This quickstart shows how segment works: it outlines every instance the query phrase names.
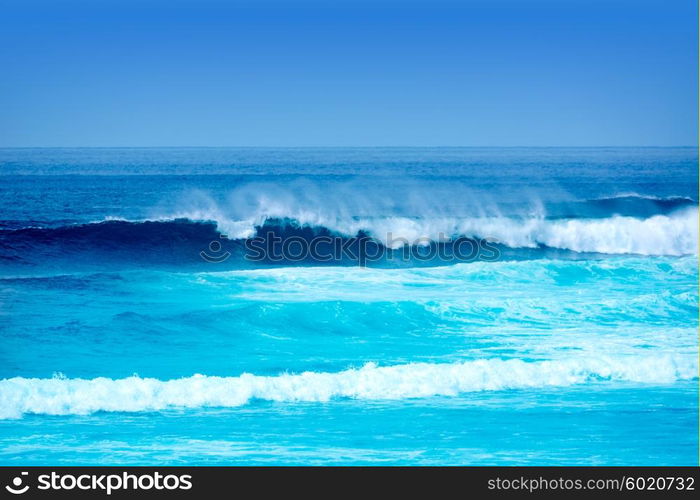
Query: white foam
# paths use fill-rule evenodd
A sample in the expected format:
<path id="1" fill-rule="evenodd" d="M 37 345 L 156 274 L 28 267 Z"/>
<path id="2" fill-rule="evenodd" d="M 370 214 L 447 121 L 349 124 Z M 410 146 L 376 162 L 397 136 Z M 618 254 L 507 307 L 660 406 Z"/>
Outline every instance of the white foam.
<path id="1" fill-rule="evenodd" d="M 282 402 L 323 402 L 338 398 L 352 398 L 366 400 L 395 400 L 436 396 L 454 396 L 465 392 L 555 387 L 562 387 L 598 381 L 609 381 L 660 384 L 696 378 L 698 369 L 696 356 L 657 355 L 653 356 L 606 357 L 532 362 L 517 360 L 486 359 L 447 364 L 415 363 L 382 367 L 369 363 L 360 368 L 333 373 L 308 372 L 273 376 L 260 376 L 245 374 L 235 377 L 224 377 L 199 375 L 166 381 L 135 376 L 121 379 L 100 378 L 90 379 L 69 379 L 61 377 L 42 379 L 18 377 L 0 380 L 0 418 L 18 418 L 27 413 L 56 415 L 87 414 L 100 411 L 121 412 L 155 411 L 171 408 L 232 407 L 243 405 L 254 399 Z"/>
<path id="2" fill-rule="evenodd" d="M 543 218 L 516 219 L 503 217 L 491 218 L 417 218 L 397 217 L 334 219 L 310 215 L 294 218 L 301 226 L 324 227 L 340 234 L 351 237 L 363 231 L 390 248 L 399 248 L 407 243 L 417 245 L 425 244 L 431 241 L 445 241 L 461 236 L 480 239 L 486 238 L 513 248 L 534 248 L 540 245 L 580 252 L 591 252 L 611 254 L 666 255 L 673 256 L 698 254 L 698 210 L 693 208 L 670 215 L 658 215 L 643 219 L 619 216 L 601 219 L 581 219 L 551 220 Z M 246 238 L 255 234 L 255 226 L 263 223 L 266 217 L 248 220 L 217 219 L 203 214 L 186 214 L 195 220 L 216 220 L 219 230 L 233 238 Z"/>
<path id="3" fill-rule="evenodd" d="M 422 241 L 438 241 L 461 236 L 476 238 L 487 238 L 514 248 L 533 248 L 541 245 L 580 252 L 594 252 L 610 254 L 679 255 L 697 254 L 698 228 L 698 209 L 687 209 L 672 215 L 658 215 L 645 219 L 617 216 L 601 219 L 582 219 L 552 220 L 541 218 L 514 219 L 501 217 L 469 218 L 444 218 L 414 219 L 397 217 L 355 220 L 339 222 L 326 222 L 325 226 L 344 234 L 353 235 L 362 229 L 389 247 L 398 248 L 406 242 L 419 245 Z"/>
<path id="4" fill-rule="evenodd" d="M 572 219 L 554 220 L 538 217 L 520 219 L 503 217 L 442 217 L 432 218 L 392 217 L 338 218 L 321 216 L 313 212 L 299 213 L 294 216 L 275 215 L 274 218 L 286 218 L 302 226 L 319 228 L 324 227 L 343 236 L 353 237 L 362 231 L 389 248 L 398 249 L 406 244 L 425 245 L 431 242 L 446 242 L 459 237 L 485 239 L 514 248 L 535 248 L 541 245 L 571 251 L 622 255 L 629 254 L 656 256 L 698 255 L 698 209 L 688 208 L 669 215 L 658 215 L 643 219 L 623 216 L 595 219 Z M 251 238 L 256 234 L 256 229 L 274 216 L 261 215 L 245 220 L 228 219 L 219 211 L 182 211 L 173 215 L 141 220 L 168 221 L 179 219 L 215 222 L 219 231 L 231 240 Z M 104 220 L 124 220 L 112 216 Z"/>
<path id="5" fill-rule="evenodd" d="M 418 245 L 457 237 L 488 238 L 513 248 L 534 248 L 540 245 L 574 251 L 614 254 L 663 255 L 694 255 L 698 253 L 698 207 L 687 207 L 671 214 L 640 218 L 625 216 L 592 219 L 547 219 L 541 203 L 530 201 L 519 218 L 502 216 L 496 204 L 476 198 L 466 205 L 443 205 L 451 199 L 449 193 L 437 200 L 412 191 L 400 199 L 377 197 L 371 190 L 367 193 L 353 185 L 336 187 L 341 191 L 325 194 L 316 184 L 298 184 L 295 189 L 271 185 L 246 185 L 234 190 L 226 203 L 216 201 L 201 191 L 190 192 L 167 216 L 157 215 L 156 220 L 183 218 L 199 221 L 215 221 L 220 231 L 232 239 L 250 238 L 268 219 L 287 219 L 307 227 L 323 227 L 342 235 L 352 237 L 363 231 L 390 248 L 399 248 L 406 243 Z"/>

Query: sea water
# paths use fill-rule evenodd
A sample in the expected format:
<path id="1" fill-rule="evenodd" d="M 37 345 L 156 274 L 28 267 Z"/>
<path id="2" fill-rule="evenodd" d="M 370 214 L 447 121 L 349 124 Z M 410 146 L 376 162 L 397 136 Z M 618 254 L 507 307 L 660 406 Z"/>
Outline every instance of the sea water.
<path id="1" fill-rule="evenodd" d="M 335 464 L 439 465 L 480 464 L 696 465 L 698 460 L 698 203 L 697 152 L 690 148 L 440 148 L 272 149 L 171 148 L 165 149 L 0 149 L 0 463 L 5 465 L 92 464 Z M 274 237 L 305 243 L 323 237 L 370 246 L 375 258 L 363 259 L 349 251 L 329 260 L 314 256 L 250 259 L 250 242 Z M 490 252 L 463 255 L 455 250 L 458 241 L 489 245 Z"/>

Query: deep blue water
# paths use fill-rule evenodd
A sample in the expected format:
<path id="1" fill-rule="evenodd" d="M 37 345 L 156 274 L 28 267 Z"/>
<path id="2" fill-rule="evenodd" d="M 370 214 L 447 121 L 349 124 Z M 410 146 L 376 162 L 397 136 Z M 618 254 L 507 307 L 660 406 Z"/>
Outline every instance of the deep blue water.
<path id="1" fill-rule="evenodd" d="M 0 159 L 0 463 L 5 464 L 588 464 L 686 465 L 698 463 L 698 183 L 696 150 L 688 148 L 185 149 L 2 149 Z M 328 260 L 316 256 L 251 259 L 251 242 L 295 241 L 305 248 L 322 236 L 350 250 Z M 481 250 L 465 255 L 464 246 Z"/>

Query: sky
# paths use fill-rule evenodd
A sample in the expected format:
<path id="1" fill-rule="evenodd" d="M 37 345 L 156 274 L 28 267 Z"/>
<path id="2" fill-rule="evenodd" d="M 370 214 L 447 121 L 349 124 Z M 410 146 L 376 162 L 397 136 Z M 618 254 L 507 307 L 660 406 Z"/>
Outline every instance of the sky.
<path id="1" fill-rule="evenodd" d="M 316 2 L 306 1 L 120 0 L 0 0 L 0 147 L 229 146 L 661 146 L 697 145 L 698 21 L 696 0 L 578 0 L 352 1 Z"/>

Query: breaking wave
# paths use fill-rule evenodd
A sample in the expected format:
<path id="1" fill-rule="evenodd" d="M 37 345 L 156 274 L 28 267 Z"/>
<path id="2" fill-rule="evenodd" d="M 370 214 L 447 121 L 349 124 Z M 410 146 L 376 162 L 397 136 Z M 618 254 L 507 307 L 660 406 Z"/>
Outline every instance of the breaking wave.
<path id="1" fill-rule="evenodd" d="M 88 379 L 69 379 L 62 377 L 43 379 L 16 377 L 0 381 L 0 418 L 19 418 L 25 414 L 71 415 L 99 412 L 135 412 L 156 411 L 175 408 L 232 407 L 244 405 L 254 400 L 281 402 L 325 402 L 341 398 L 368 400 L 396 400 L 437 396 L 455 396 L 467 392 L 533 388 L 564 387 L 585 383 L 623 382 L 647 384 L 662 384 L 697 378 L 697 359 L 692 356 L 655 355 L 649 356 L 588 358 L 527 362 L 520 360 L 486 359 L 447 364 L 415 363 L 382 367 L 370 362 L 361 368 L 335 372 L 308 372 L 270 376 L 261 376 L 245 373 L 236 377 L 225 377 L 198 375 L 166 381 L 135 376 L 121 379 L 100 378 Z"/>
<path id="2" fill-rule="evenodd" d="M 424 245 L 444 242 L 458 238 L 489 239 L 504 247 L 512 249 L 533 249 L 544 248 L 586 253 L 682 256 L 698 254 L 698 211 L 695 207 L 682 209 L 667 215 L 656 215 L 646 218 L 615 215 L 606 218 L 572 219 L 493 217 L 365 217 L 331 218 L 318 216 L 271 218 L 244 221 L 212 218 L 209 214 L 190 214 L 189 218 L 136 221 L 115 220 L 56 227 L 30 227 L 0 231 L 0 245 L 4 258 L 21 260 L 47 247 L 55 247 L 52 257 L 60 253 L 70 254 L 101 251 L 137 254 L 138 259 L 160 259 L 167 253 L 187 259 L 195 258 L 212 241 L 224 237 L 234 244 L 272 232 L 282 237 L 293 234 L 307 239 L 322 234 L 351 238 L 361 235 L 372 239 L 382 247 L 396 249 L 407 245 Z"/>

